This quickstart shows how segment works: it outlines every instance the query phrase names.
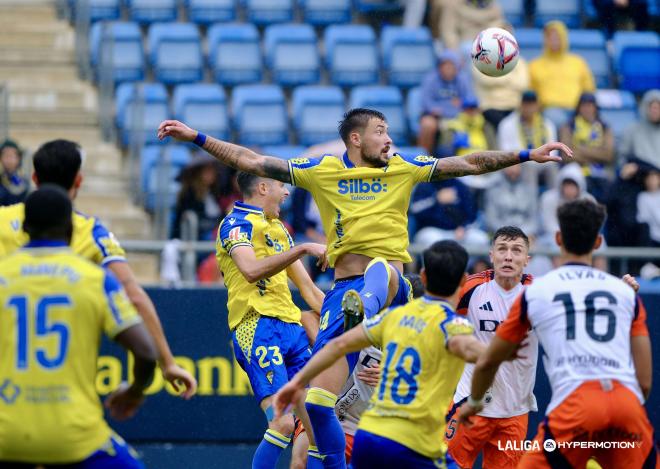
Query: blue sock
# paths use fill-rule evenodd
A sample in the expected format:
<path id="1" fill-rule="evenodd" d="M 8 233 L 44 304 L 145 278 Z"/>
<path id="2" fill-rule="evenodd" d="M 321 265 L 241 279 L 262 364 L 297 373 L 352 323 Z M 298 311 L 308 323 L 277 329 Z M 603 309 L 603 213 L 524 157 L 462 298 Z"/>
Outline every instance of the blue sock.
<path id="1" fill-rule="evenodd" d="M 308 449 L 308 456 L 306 468 L 309 469 L 322 469 L 324 468 L 323 464 L 323 460 L 316 446 L 310 445 Z"/>
<path id="2" fill-rule="evenodd" d="M 252 463 L 252 469 L 274 469 L 282 452 L 289 444 L 291 440 L 287 437 L 272 429 L 268 429 L 265 433 L 263 438 L 254 455 Z"/>
<path id="3" fill-rule="evenodd" d="M 391 272 L 387 261 L 383 258 L 378 257 L 373 259 L 366 268 L 364 275 L 364 286 L 359 293 L 362 299 L 365 317 L 370 318 L 380 312 L 385 306 L 388 296 L 390 276 Z"/>
<path id="4" fill-rule="evenodd" d="M 319 452 L 323 459 L 323 467 L 326 469 L 346 469 L 345 454 L 345 438 L 343 430 L 337 418 L 334 410 L 337 397 L 336 395 L 320 388 L 312 388 L 308 391 L 305 405 L 314 431 L 314 436 Z"/>

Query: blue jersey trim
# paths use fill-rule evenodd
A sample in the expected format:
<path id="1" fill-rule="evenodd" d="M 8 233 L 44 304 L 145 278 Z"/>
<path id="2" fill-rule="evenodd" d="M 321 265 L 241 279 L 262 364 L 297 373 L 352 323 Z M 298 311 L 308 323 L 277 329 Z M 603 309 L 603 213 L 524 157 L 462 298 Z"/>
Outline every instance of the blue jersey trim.
<path id="1" fill-rule="evenodd" d="M 117 294 L 121 291 L 121 287 L 118 281 L 111 272 L 105 270 L 104 286 L 104 290 L 108 304 L 111 310 L 112 315 L 118 325 L 121 325 L 123 322 L 120 314 L 114 302 L 113 298 L 113 294 Z"/>
<path id="2" fill-rule="evenodd" d="M 345 152 L 342 156 L 342 160 L 346 168 L 355 168 L 355 166 L 353 162 L 349 159 L 347 152 Z"/>
<path id="3" fill-rule="evenodd" d="M 94 220 L 96 221 L 92 230 L 92 237 L 96 245 L 104 258 L 109 255 L 102 243 L 100 241 L 101 238 L 109 238 L 110 234 L 106 227 L 101 224 L 98 220 Z"/>
<path id="4" fill-rule="evenodd" d="M 416 166 L 421 167 L 436 165 L 438 161 L 438 159 L 434 157 L 431 157 L 423 155 L 419 155 L 414 158 L 407 157 L 397 153 L 393 156 L 398 156 L 405 162 Z"/>
<path id="5" fill-rule="evenodd" d="M 236 201 L 234 205 L 234 210 L 244 211 L 248 212 L 261 214 L 263 213 L 263 209 L 261 207 L 255 206 L 245 203 L 241 201 Z"/>
<path id="6" fill-rule="evenodd" d="M 69 245 L 67 242 L 59 240 L 34 240 L 27 243 L 24 247 L 27 248 L 33 248 L 54 247 L 68 247 Z"/>

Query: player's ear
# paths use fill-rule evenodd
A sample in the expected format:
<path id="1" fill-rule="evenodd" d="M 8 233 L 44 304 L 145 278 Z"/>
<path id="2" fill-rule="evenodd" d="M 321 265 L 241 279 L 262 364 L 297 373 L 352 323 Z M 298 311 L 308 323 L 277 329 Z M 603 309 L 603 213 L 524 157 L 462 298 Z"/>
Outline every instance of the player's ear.
<path id="1" fill-rule="evenodd" d="M 420 279 L 425 289 L 426 289 L 427 283 L 428 278 L 427 277 L 426 271 L 424 267 L 422 267 L 420 271 Z"/>
<path id="2" fill-rule="evenodd" d="M 32 175 L 32 180 L 37 187 L 39 186 L 39 181 L 36 172 L 33 172 Z"/>
<path id="3" fill-rule="evenodd" d="M 594 251 L 599 249 L 601 246 L 603 241 L 603 237 L 600 233 L 596 238 L 593 249 Z"/>
<path id="4" fill-rule="evenodd" d="M 81 172 L 79 171 L 76 175 L 75 179 L 74 180 L 73 188 L 78 189 L 81 187 L 83 180 L 83 176 Z"/>
<path id="5" fill-rule="evenodd" d="M 361 147 L 361 136 L 359 132 L 358 131 L 354 131 L 349 134 L 349 139 L 352 145 L 356 147 Z"/>
<path id="6" fill-rule="evenodd" d="M 555 241 L 558 246 L 561 247 L 563 246 L 563 241 L 562 236 L 560 231 L 557 231 L 555 234 Z"/>

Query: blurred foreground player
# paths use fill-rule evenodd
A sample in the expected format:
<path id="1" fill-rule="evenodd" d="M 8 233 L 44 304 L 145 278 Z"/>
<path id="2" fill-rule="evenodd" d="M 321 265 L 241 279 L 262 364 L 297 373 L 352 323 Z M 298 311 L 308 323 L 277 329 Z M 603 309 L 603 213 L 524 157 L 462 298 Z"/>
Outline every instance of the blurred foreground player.
<path id="1" fill-rule="evenodd" d="M 446 457 L 446 445 L 442 437 L 445 430 L 445 410 L 449 404 L 463 368 L 463 360 L 474 362 L 486 347 L 473 337 L 474 327 L 465 319 L 455 314 L 454 309 L 460 289 L 466 278 L 467 252 L 454 241 L 439 241 L 423 253 L 424 265 L 420 275 L 426 287 L 425 295 L 403 306 L 384 311 L 332 341 L 314 356 L 309 362 L 275 397 L 275 411 L 280 414 L 289 404 L 300 402 L 304 397 L 304 389 L 311 379 L 344 355 L 374 345 L 383 351 L 380 380 L 368 408 L 362 416 L 354 440 L 351 465 L 355 468 L 422 468 L 455 467 Z"/>
<path id="2" fill-rule="evenodd" d="M 124 251 L 112 233 L 96 218 L 73 211 L 73 233 L 71 244 L 73 252 L 101 266 L 108 268 L 117 278 L 140 315 L 153 338 L 159 353 L 159 363 L 164 377 L 178 391 L 180 383 L 184 388 L 183 398 L 191 398 L 197 387 L 196 379 L 186 370 L 176 364 L 154 306 L 150 298 L 139 284 L 126 260 Z M 64 189 L 68 194 L 71 200 L 75 199 L 83 180 L 81 169 L 82 161 L 81 148 L 77 143 L 66 140 L 53 140 L 42 145 L 33 156 L 34 173 L 32 178 L 36 185 L 47 184 L 54 184 Z M 24 204 L 21 203 L 0 208 L 0 258 L 13 252 L 28 241 L 28 236 L 22 228 L 24 213 Z"/>
<path id="3" fill-rule="evenodd" d="M 114 418 L 123 419 L 133 416 L 144 399 L 143 394 L 153 375 L 157 354 L 152 340 L 118 282 L 111 273 L 74 254 L 68 247 L 73 231 L 71 202 L 64 190 L 52 185 L 45 185 L 26 199 L 24 229 L 31 239 L 25 247 L 0 261 L 0 373 L 3 381 L 0 387 L 0 468 L 31 468 L 38 464 L 50 467 L 102 468 L 144 468 L 124 441 L 112 432 L 103 417 L 103 409 L 95 390 L 96 364 L 102 331 L 131 352 L 136 357 L 132 371 L 134 379 L 131 385 L 124 384 L 106 399 L 106 405 Z"/>
<path id="4" fill-rule="evenodd" d="M 642 404 L 651 391 L 652 356 L 644 306 L 632 289 L 621 280 L 591 267 L 592 254 L 601 244 L 600 230 L 605 218 L 605 208 L 590 201 L 579 200 L 563 204 L 558 210 L 560 230 L 555 236 L 562 253 L 563 264 L 527 288 L 515 302 L 506 321 L 500 325 L 486 353 L 480 357 L 474 371 L 470 398 L 459 411 L 459 423 L 470 425 L 471 417 L 482 409 L 485 392 L 491 384 L 503 359 L 511 354 L 532 327 L 545 351 L 544 364 L 552 389 L 552 398 L 531 449 L 521 459 L 518 468 L 570 467 L 583 468 L 593 456 L 603 468 L 653 468 L 659 465 L 652 427 Z M 598 443 L 609 442 L 609 447 L 594 447 Z"/>

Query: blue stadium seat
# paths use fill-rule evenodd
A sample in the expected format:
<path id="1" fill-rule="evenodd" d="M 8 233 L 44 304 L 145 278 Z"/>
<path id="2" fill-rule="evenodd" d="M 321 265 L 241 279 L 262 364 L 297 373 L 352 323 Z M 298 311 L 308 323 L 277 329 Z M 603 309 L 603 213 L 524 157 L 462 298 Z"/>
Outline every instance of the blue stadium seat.
<path id="1" fill-rule="evenodd" d="M 503 11 L 505 17 L 507 21 L 516 27 L 523 26 L 525 18 L 524 5 L 524 0 L 499 0 L 499 3 Z"/>
<path id="2" fill-rule="evenodd" d="M 144 147 L 141 153 L 140 164 L 140 172 L 141 189 L 145 197 L 145 207 L 148 210 L 154 210 L 156 198 L 163 196 L 162 191 L 166 190 L 167 205 L 174 208 L 176 204 L 176 198 L 180 185 L 176 180 L 178 175 L 191 159 L 191 154 L 188 148 L 184 145 L 173 144 L 165 146 L 153 145 Z M 159 179 L 162 175 L 164 173 L 166 185 L 163 188 L 159 187 Z"/>
<path id="3" fill-rule="evenodd" d="M 602 110 L 637 110 L 637 105 L 634 95 L 628 91 L 616 89 L 598 89 L 595 93 L 598 106 Z"/>
<path id="4" fill-rule="evenodd" d="M 324 26 L 334 24 L 351 23 L 351 5 L 350 0 L 300 0 L 299 3 L 302 10 L 303 18 L 303 22 L 317 26 Z"/>
<path id="5" fill-rule="evenodd" d="M 589 66 L 595 78 L 597 87 L 607 87 L 611 85 L 610 75 L 611 75 L 610 59 L 607 52 L 605 34 L 599 30 L 575 29 L 570 31 L 570 48 L 572 52 L 583 57 Z"/>
<path id="6" fill-rule="evenodd" d="M 259 41 L 259 34 L 257 28 L 251 24 L 241 24 L 229 23 L 214 25 L 208 29 L 207 37 L 209 52 L 209 61 L 215 80 L 221 84 L 230 86 L 258 82 L 262 80 L 262 59 Z"/>
<path id="7" fill-rule="evenodd" d="M 238 0 L 184 0 L 188 15 L 188 20 L 198 24 L 209 25 L 214 23 L 234 21 L 236 18 L 236 11 L 238 7 Z"/>
<path id="8" fill-rule="evenodd" d="M 547 0 L 536 2 L 535 21 L 535 25 L 542 28 L 548 21 L 555 20 L 560 20 L 564 22 L 568 28 L 576 28 L 580 26 L 580 15 L 581 11 L 580 0 Z"/>
<path id="9" fill-rule="evenodd" d="M 140 28 L 136 23 L 128 22 L 97 22 L 90 28 L 90 63 L 94 72 L 94 77 L 98 80 L 102 64 L 112 70 L 112 78 L 115 83 L 130 81 L 139 81 L 144 79 L 145 69 L 145 59 Z M 105 65 L 101 62 L 105 60 L 109 60 Z"/>
<path id="10" fill-rule="evenodd" d="M 89 19 L 90 23 L 94 23 L 98 21 L 104 21 L 119 20 L 121 15 L 120 6 L 120 0 L 89 0 Z M 74 19 L 79 12 L 77 8 L 78 4 L 78 0 L 68 0 L 69 7 L 73 13 Z"/>
<path id="11" fill-rule="evenodd" d="M 355 0 L 354 3 L 357 10 L 361 13 L 367 14 L 372 13 L 382 13 L 399 12 L 403 7 L 401 0 Z"/>
<path id="12" fill-rule="evenodd" d="M 543 53 L 543 30 L 539 28 L 520 28 L 515 30 L 515 36 L 518 43 L 521 55 L 528 61 L 529 61 L 539 56 Z"/>
<path id="13" fill-rule="evenodd" d="M 340 88 L 335 86 L 303 86 L 295 89 L 292 96 L 292 106 L 293 124 L 298 136 L 298 140 L 301 145 L 308 146 L 327 141 L 336 139 L 338 123 L 342 118 L 345 111 L 345 103 L 344 96 Z"/>
<path id="14" fill-rule="evenodd" d="M 620 57 L 618 65 L 618 69 L 620 76 L 620 84 L 621 88 L 637 93 L 641 93 L 651 89 L 655 89 L 660 88 L 660 46 L 654 47 L 625 47 Z"/>
<path id="15" fill-rule="evenodd" d="M 384 68 L 388 76 L 388 83 L 403 88 L 408 88 L 419 85 L 427 73 L 436 66 L 436 57 L 430 32 L 426 27 L 414 28 L 406 28 L 394 26 L 385 26 L 381 32 L 381 48 Z"/>
<path id="16" fill-rule="evenodd" d="M 332 83 L 342 86 L 351 86 L 373 84 L 377 82 L 379 70 L 375 34 L 370 26 L 362 25 L 332 25 L 325 29 L 324 39 L 326 54 L 326 62 Z"/>
<path id="17" fill-rule="evenodd" d="M 203 80 L 203 60 L 200 35 L 196 25 L 191 23 L 157 23 L 150 26 L 148 34 L 149 56 L 154 72 L 155 79 L 166 84 L 174 84 L 194 82 Z"/>
<path id="18" fill-rule="evenodd" d="M 636 32 L 638 31 L 616 31 L 613 37 L 614 53 L 613 61 L 616 69 L 618 71 L 619 62 L 624 49 L 628 47 L 656 47 L 660 46 L 660 36 L 656 33 L 652 31 Z"/>
<path id="19" fill-rule="evenodd" d="M 244 0 L 247 16 L 247 20 L 252 23 L 262 26 L 277 23 L 293 22 L 293 9 L 294 7 L 293 0 Z"/>
<path id="20" fill-rule="evenodd" d="M 223 88 L 217 84 L 210 84 L 200 83 L 194 84 L 179 85 L 174 89 L 172 101 L 174 117 L 205 134 L 214 136 L 219 139 L 226 140 L 230 139 L 228 112 L 226 96 Z"/>
<path id="21" fill-rule="evenodd" d="M 232 108 L 234 127 L 237 133 L 238 142 L 247 145 L 278 145 L 288 143 L 288 124 L 285 98 L 281 88 L 275 85 L 242 85 L 235 88 L 232 95 Z"/>
<path id="22" fill-rule="evenodd" d="M 320 59 L 317 47 L 318 40 L 312 26 L 304 24 L 278 24 L 269 26 L 265 29 L 264 38 L 264 49 L 266 53 L 266 62 L 271 71 L 273 80 L 283 86 L 292 86 L 316 83 L 320 81 Z"/>
<path id="23" fill-rule="evenodd" d="M 419 121 L 421 117 L 422 110 L 421 99 L 421 87 L 415 87 L 408 91 L 406 102 L 406 113 L 411 134 L 414 136 L 418 135 L 420 126 Z"/>
<path id="24" fill-rule="evenodd" d="M 160 123 L 169 117 L 168 98 L 167 91 L 164 85 L 160 83 L 122 83 L 117 89 L 115 99 L 116 123 L 120 133 L 120 142 L 126 147 L 130 142 L 132 132 L 142 132 L 135 136 L 141 143 L 150 144 L 160 143 L 156 131 Z"/>
<path id="25" fill-rule="evenodd" d="M 389 128 L 388 132 L 394 143 L 398 145 L 404 145 L 408 144 L 406 119 L 404 111 L 403 98 L 401 92 L 397 87 L 391 86 L 360 86 L 355 88 L 351 91 L 350 100 L 350 108 L 354 108 L 358 107 L 375 109 L 381 112 L 386 116 Z"/>
<path id="26" fill-rule="evenodd" d="M 130 20 L 144 24 L 148 24 L 156 22 L 169 22 L 176 21 L 177 17 L 177 0 L 126 0 Z"/>
<path id="27" fill-rule="evenodd" d="M 401 155 L 405 157 L 412 158 L 422 155 L 427 155 L 428 151 L 422 147 L 412 146 L 402 146 L 397 148 L 397 152 Z"/>
<path id="28" fill-rule="evenodd" d="M 305 153 L 306 147 L 302 146 L 288 145 L 270 145 L 262 147 L 262 154 L 277 157 L 283 159 L 288 159 L 300 157 Z"/>

